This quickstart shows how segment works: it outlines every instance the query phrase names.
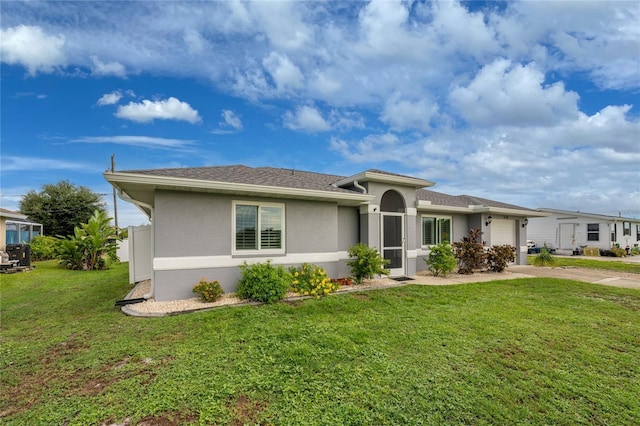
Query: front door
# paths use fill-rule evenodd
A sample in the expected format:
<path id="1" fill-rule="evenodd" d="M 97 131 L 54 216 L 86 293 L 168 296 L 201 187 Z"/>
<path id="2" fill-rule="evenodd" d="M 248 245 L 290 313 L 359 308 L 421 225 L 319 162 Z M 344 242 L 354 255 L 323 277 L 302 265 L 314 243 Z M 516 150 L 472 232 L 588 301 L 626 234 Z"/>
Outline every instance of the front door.
<path id="1" fill-rule="evenodd" d="M 559 240 L 560 249 L 575 249 L 575 229 L 574 224 L 570 223 L 566 224 L 560 224 L 559 228 L 560 232 Z"/>
<path id="2" fill-rule="evenodd" d="M 390 261 L 385 267 L 390 270 L 390 276 L 401 276 L 405 274 L 404 261 L 404 213 L 383 213 L 381 230 L 382 240 L 382 257 Z"/>

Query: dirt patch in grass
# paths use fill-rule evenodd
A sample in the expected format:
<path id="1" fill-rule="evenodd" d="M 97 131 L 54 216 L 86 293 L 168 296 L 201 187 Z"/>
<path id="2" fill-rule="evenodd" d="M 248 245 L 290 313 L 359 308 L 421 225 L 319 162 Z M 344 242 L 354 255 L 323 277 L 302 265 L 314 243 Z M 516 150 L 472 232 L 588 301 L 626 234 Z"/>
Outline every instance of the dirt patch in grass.
<path id="1" fill-rule="evenodd" d="M 198 416 L 194 414 L 188 414 L 177 412 L 172 412 L 170 413 L 165 413 L 157 415 L 148 416 L 140 420 L 137 424 L 139 426 L 177 426 L 187 424 L 194 423 L 198 421 Z"/>
<path id="2" fill-rule="evenodd" d="M 138 426 L 177 426 L 187 424 L 192 424 L 197 422 L 199 417 L 195 414 L 176 412 L 166 412 L 158 414 L 146 416 L 135 423 Z M 100 423 L 101 426 L 127 426 L 131 425 L 131 419 L 127 417 L 121 422 L 108 421 Z"/>
<path id="3" fill-rule="evenodd" d="M 266 407 L 266 403 L 259 401 L 253 401 L 246 395 L 241 395 L 229 401 L 227 407 L 233 418 L 233 425 L 258 424 L 259 415 Z"/>
<path id="4" fill-rule="evenodd" d="M 588 293 L 581 296 L 593 300 L 606 301 L 614 303 L 629 309 L 633 311 L 640 311 L 640 299 L 629 296 L 620 296 L 611 294 L 593 293 Z"/>
<path id="5" fill-rule="evenodd" d="M 359 300 L 370 300 L 371 298 L 371 296 L 369 294 L 365 293 L 354 293 L 353 292 L 352 297 Z"/>

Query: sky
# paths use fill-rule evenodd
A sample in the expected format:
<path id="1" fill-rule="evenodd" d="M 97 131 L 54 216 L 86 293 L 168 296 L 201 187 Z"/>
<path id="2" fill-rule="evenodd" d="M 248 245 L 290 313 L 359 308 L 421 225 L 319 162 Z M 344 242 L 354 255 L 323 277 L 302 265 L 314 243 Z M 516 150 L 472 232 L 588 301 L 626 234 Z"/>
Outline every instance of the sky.
<path id="1" fill-rule="evenodd" d="M 102 177 L 114 154 L 117 170 L 233 165 L 281 167 L 348 176 L 372 168 L 436 181 L 431 189 L 453 195 L 467 194 L 532 208 L 551 208 L 640 218 L 640 2 L 584 1 L 463 2 L 383 1 L 272 1 L 248 2 L 231 0 L 222 2 L 133 1 L 39 2 L 1 2 L 0 207 L 17 211 L 23 194 L 66 179 L 102 195 L 113 213 L 112 187 Z M 142 225 L 147 219 L 132 205 L 118 199 L 119 226 Z"/>

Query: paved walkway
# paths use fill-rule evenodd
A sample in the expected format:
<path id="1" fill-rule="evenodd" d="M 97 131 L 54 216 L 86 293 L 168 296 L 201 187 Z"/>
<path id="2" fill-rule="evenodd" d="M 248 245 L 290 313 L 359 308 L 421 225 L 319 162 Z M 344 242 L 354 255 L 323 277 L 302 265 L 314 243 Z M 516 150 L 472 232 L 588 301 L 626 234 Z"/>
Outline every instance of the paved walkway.
<path id="1" fill-rule="evenodd" d="M 477 273 L 469 276 L 461 275 L 457 275 L 445 278 L 428 276 L 420 276 L 412 277 L 416 280 L 409 283 L 428 285 L 447 285 L 519 278 L 546 277 L 568 279 L 611 286 L 635 289 L 640 289 L 640 274 L 636 274 L 623 272 L 575 267 L 538 267 L 527 265 L 513 265 L 508 267 L 504 273 Z M 631 259 L 636 258 L 640 261 L 640 256 L 635 256 Z"/>

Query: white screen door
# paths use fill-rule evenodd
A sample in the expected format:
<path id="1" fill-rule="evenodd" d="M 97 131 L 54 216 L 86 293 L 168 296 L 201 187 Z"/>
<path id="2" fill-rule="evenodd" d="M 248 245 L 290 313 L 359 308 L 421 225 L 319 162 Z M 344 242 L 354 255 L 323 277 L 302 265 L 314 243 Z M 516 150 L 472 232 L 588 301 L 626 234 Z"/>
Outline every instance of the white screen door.
<path id="1" fill-rule="evenodd" d="M 382 257 L 390 261 L 385 267 L 390 270 L 390 276 L 401 276 L 405 274 L 404 267 L 404 213 L 383 213 L 381 230 L 382 240 Z"/>

